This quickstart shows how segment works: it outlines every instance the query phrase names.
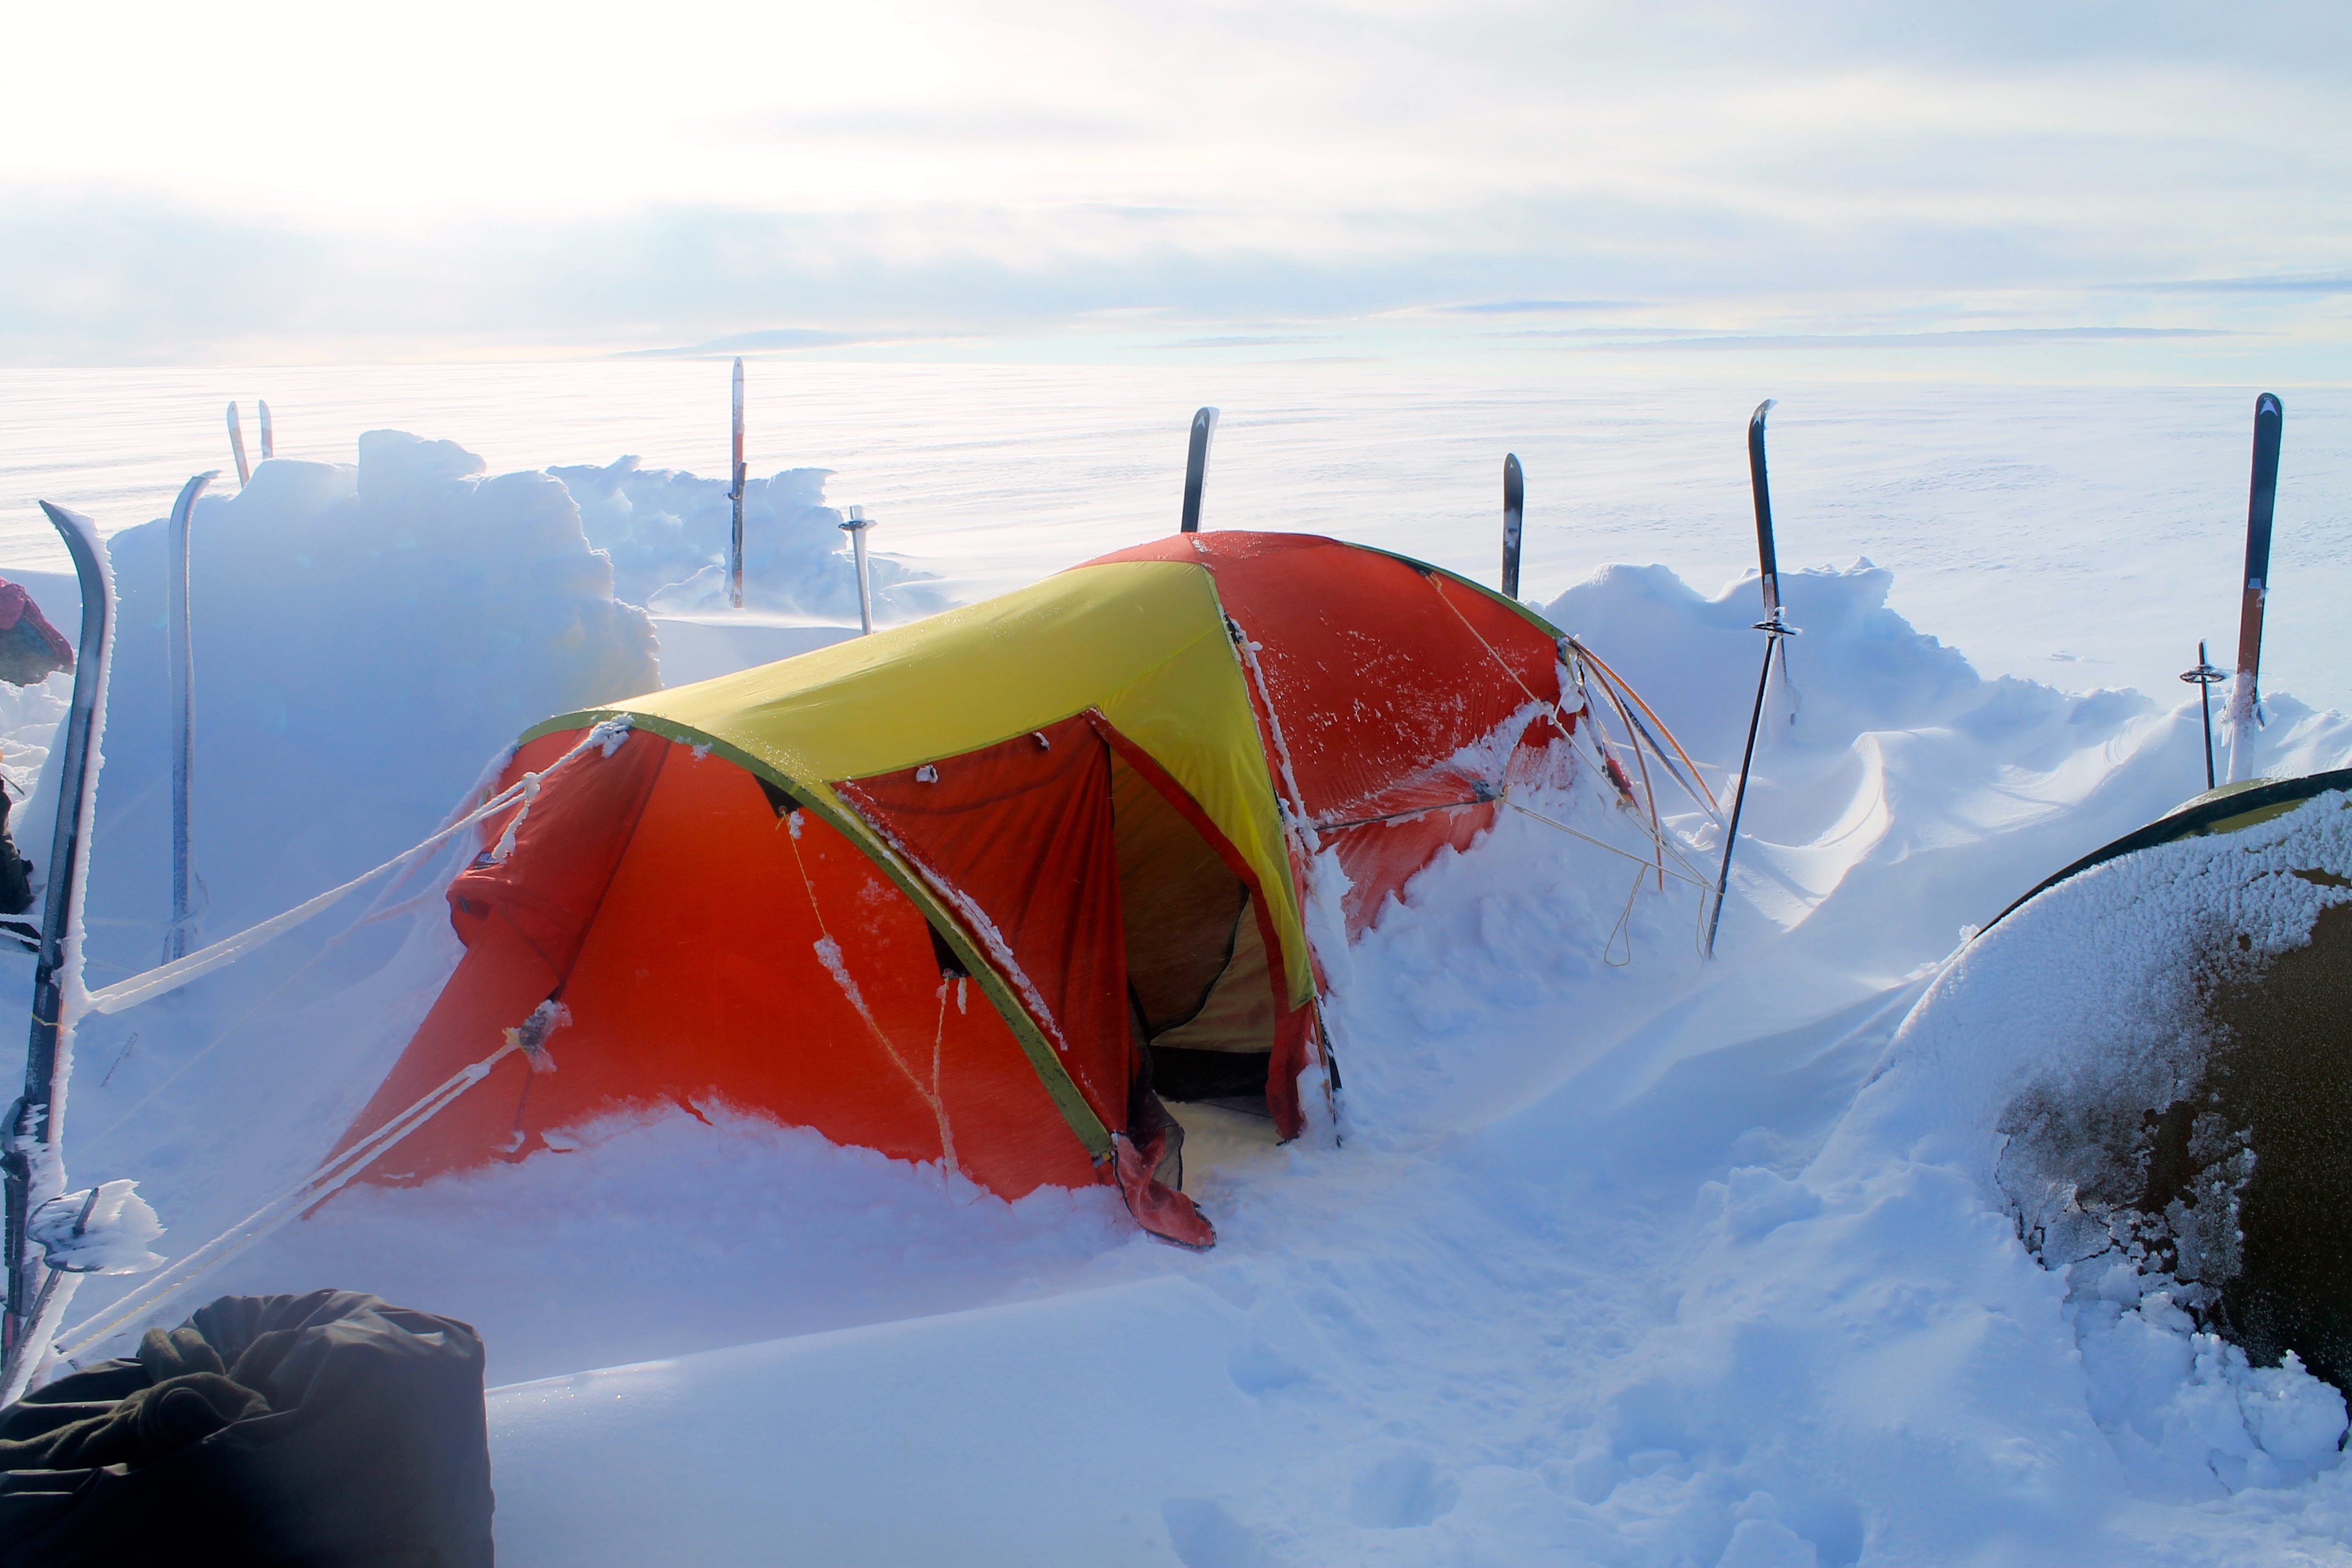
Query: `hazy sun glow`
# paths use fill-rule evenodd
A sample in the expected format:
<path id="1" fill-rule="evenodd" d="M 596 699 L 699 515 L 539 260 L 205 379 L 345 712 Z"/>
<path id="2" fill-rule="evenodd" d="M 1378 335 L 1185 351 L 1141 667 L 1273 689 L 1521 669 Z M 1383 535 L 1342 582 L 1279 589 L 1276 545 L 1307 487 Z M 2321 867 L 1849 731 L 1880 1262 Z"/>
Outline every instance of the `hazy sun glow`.
<path id="1" fill-rule="evenodd" d="M 0 104 L 0 354 L 24 361 L 245 353 L 670 345 L 779 327 L 858 336 L 1101 334 L 1104 311 L 1206 323 L 1389 321 L 1384 341 L 1466 341 L 1458 321 L 1397 321 L 1465 304 L 1608 300 L 1619 336 L 2061 331 L 2278 333 L 2338 345 L 2352 280 L 2346 14 L 2318 5 L 2228 19 L 2185 5 L 1989 4 L 1950 11 L 1864 0 L 1770 13 L 1701 4 L 1068 5 L 905 0 L 863 5 L 415 4 L 390 13 L 311 5 L 45 7 L 11 18 L 16 70 Z"/>

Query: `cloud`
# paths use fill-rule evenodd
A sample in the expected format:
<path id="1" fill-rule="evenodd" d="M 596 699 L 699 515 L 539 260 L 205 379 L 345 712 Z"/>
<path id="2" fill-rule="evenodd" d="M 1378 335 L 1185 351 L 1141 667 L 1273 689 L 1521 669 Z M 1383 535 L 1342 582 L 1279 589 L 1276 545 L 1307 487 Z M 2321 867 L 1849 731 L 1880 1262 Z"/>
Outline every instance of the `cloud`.
<path id="1" fill-rule="evenodd" d="M 728 133 L 745 141 L 854 142 L 890 148 L 923 148 L 979 143 L 1009 148 L 1055 147 L 1079 144 L 1130 143 L 1150 138 L 1153 129 L 1140 121 L 1017 104 L 977 104 L 961 106 L 912 105 L 828 110 L 786 110 L 722 121 Z"/>
<path id="2" fill-rule="evenodd" d="M 2317 277 L 2249 277 L 2112 284 L 2100 285 L 2104 290 L 2112 292 L 2232 295 L 2236 294 L 2325 297 L 2352 294 L 2352 276 Z"/>
<path id="3" fill-rule="evenodd" d="M 1328 335 L 1263 335 L 1237 334 L 1198 337 L 1158 344 L 1159 349 L 1174 350 L 1249 348 L 1318 344 L 1332 341 Z"/>
<path id="4" fill-rule="evenodd" d="M 1937 349 L 2014 346 L 2073 342 L 2118 342 L 2236 336 L 2215 329 L 2123 327 L 2067 327 L 1958 330 L 1938 331 L 1816 334 L 1739 334 L 1669 338 L 1612 346 L 1653 350 L 1741 351 L 1839 349 Z"/>
<path id="5" fill-rule="evenodd" d="M 1538 314 L 1634 308 L 1640 308 L 1644 301 L 1616 300 L 1516 300 L 1445 305 L 1436 308 L 1443 312 L 1461 314 Z"/>
<path id="6" fill-rule="evenodd" d="M 761 329 L 724 336 L 687 346 L 620 351 L 614 358 L 697 358 L 830 347 L 884 341 L 894 334 L 859 333 L 811 329 Z"/>

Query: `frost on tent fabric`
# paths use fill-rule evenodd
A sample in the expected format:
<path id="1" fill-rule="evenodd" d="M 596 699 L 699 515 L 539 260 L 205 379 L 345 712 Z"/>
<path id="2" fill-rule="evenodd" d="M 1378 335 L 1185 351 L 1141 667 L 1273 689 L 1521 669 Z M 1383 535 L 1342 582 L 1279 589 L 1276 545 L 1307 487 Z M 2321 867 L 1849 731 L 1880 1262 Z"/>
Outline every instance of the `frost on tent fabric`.
<path id="1" fill-rule="evenodd" d="M 1935 1081 L 1978 1115 L 1991 1181 L 2030 1248 L 2084 1296 L 2132 1300 L 2158 1290 L 2173 1314 L 2228 1341 L 2257 1369 L 2292 1363 L 2340 1387 L 2352 1385 L 2352 1253 L 2344 1233 L 2352 1207 L 2352 772 L 2262 785 L 2263 794 L 2219 790 L 2053 879 L 1966 948 L 1906 1024 L 1890 1058 L 1888 1083 Z"/>
<path id="2" fill-rule="evenodd" d="M 524 737 L 501 782 L 511 789 L 601 723 L 633 726 L 620 750 L 547 777 L 523 813 L 482 826 L 488 853 L 450 889 L 467 957 L 350 1138 L 358 1138 L 552 999 L 568 1010 L 555 1075 L 509 1063 L 379 1162 L 374 1180 L 409 1181 L 572 1142 L 571 1130 L 617 1115 L 719 1105 L 930 1166 L 1014 1199 L 1043 1186 L 1113 1186 L 1147 1232 L 1197 1247 L 1215 1233 L 1184 1188 L 1181 1126 L 1168 1103 L 1206 1103 L 1256 1118 L 1267 1142 L 1298 1136 L 1336 1090 L 1319 1015 L 1323 977 L 1391 895 L 1440 854 L 1471 845 L 1512 784 L 1568 771 L 1558 633 L 1524 608 L 1418 563 L 1309 536 L 1219 532 L 1125 551 L 1010 595 L 766 667 L 545 721 Z M 1319 885 L 1344 905 L 1307 919 Z M 1345 863 L 1344 876 L 1310 876 L 1320 856 Z"/>

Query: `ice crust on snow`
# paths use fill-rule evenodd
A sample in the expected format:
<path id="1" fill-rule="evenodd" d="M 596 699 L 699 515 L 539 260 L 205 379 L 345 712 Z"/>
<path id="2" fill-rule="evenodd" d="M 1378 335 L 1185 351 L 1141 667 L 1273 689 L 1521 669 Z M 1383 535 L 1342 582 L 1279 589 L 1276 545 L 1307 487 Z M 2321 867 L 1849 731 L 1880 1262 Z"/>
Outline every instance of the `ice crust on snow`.
<path id="1" fill-rule="evenodd" d="M 1885 572 L 1789 572 L 1792 696 L 1776 681 L 1717 963 L 1696 957 L 1697 892 L 1675 881 L 1633 899 L 1626 968 L 1601 961 L 1633 869 L 1608 852 L 1510 811 L 1467 853 L 1444 852 L 1349 946 L 1336 857 L 1318 856 L 1307 891 L 1345 1082 L 1337 1127 L 1276 1150 L 1254 1128 L 1193 1110 L 1188 1189 L 1218 1226 L 1220 1247 L 1197 1258 L 1139 1238 L 1109 1189 L 1002 1200 L 957 1177 L 707 1106 L 653 1108 L 559 1131 L 546 1152 L 405 1189 L 352 1189 L 229 1265 L 215 1289 L 367 1289 L 476 1322 L 490 1348 L 501 1554 L 517 1563 L 765 1562 L 780 1539 L 820 1561 L 1335 1564 L 2220 1563 L 2352 1548 L 2352 1483 L 2332 1456 L 2341 1399 L 2297 1369 L 2245 1367 L 2146 1279 L 2053 1273 L 2025 1249 L 1996 1175 L 1999 1064 L 1956 1059 L 1933 1081 L 1895 1038 L 1957 940 L 2053 868 L 2168 810 L 2202 781 L 2195 706 L 1985 679 L 1887 610 Z M 197 605 L 200 758 L 198 856 L 213 890 L 210 930 L 284 907 L 425 836 L 525 722 L 602 700 L 651 647 L 594 561 L 598 505 L 544 475 L 483 479 L 454 447 L 392 442 L 362 450 L 361 470 L 265 464 L 246 493 L 199 510 L 196 559 L 242 517 L 272 521 Z M 397 1055 L 458 951 L 435 889 L 456 856 L 381 896 L 371 918 L 86 1031 L 76 1108 L 77 1169 L 141 1180 L 182 1251 L 301 1175 Z M 1549 613 L 1612 661 L 1718 783 L 1737 757 L 1759 648 L 1752 581 L 1707 596 L 1655 567 L 1623 567 L 1569 592 Z M 161 701 L 124 683 L 115 714 L 94 890 L 99 957 L 143 968 L 161 942 Z M 1513 799 L 1645 859 L 1645 837 L 1590 773 L 1514 784 Z M 2275 695 L 2258 766 L 2277 773 L 2343 763 L 2352 727 Z M 1151 1442 L 1105 1442 L 1104 1411 L 1150 1411 Z M 309 620 L 272 636 L 275 596 L 308 580 Z M 351 723 L 354 690 L 397 721 Z M 22 700 L 22 748 L 53 698 Z"/>

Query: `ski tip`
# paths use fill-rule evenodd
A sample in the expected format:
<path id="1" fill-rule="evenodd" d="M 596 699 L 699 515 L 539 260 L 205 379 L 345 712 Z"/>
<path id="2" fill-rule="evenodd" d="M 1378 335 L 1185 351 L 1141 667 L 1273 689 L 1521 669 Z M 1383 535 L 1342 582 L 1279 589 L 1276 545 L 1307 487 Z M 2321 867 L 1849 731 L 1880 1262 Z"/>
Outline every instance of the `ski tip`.
<path id="1" fill-rule="evenodd" d="M 1195 429 L 1213 429 L 1220 416 L 1221 410 L 1215 405 L 1204 405 L 1198 409 L 1193 416 L 1192 425 Z"/>
<path id="2" fill-rule="evenodd" d="M 1505 503 L 1507 510 L 1517 511 L 1522 510 L 1524 492 L 1524 477 L 1522 466 L 1515 454 L 1507 454 L 1504 464 L 1504 479 Z"/>
<path id="3" fill-rule="evenodd" d="M 214 469 L 193 476 L 184 483 L 174 502 L 173 517 L 175 523 L 184 522 L 192 510 L 194 502 L 212 480 L 218 477 L 219 469 Z"/>
<path id="4" fill-rule="evenodd" d="M 1759 405 L 1751 417 L 1751 428 L 1760 428 L 1765 423 L 1769 411 L 1777 405 L 1777 399 L 1767 398 Z"/>
<path id="5" fill-rule="evenodd" d="M 2276 395 L 2266 392 L 2258 396 L 2256 406 L 2256 417 L 2283 417 L 2283 404 Z"/>
<path id="6" fill-rule="evenodd" d="M 61 531 L 94 538 L 96 533 L 95 524 L 87 516 L 44 500 L 38 503 L 52 524 Z"/>

